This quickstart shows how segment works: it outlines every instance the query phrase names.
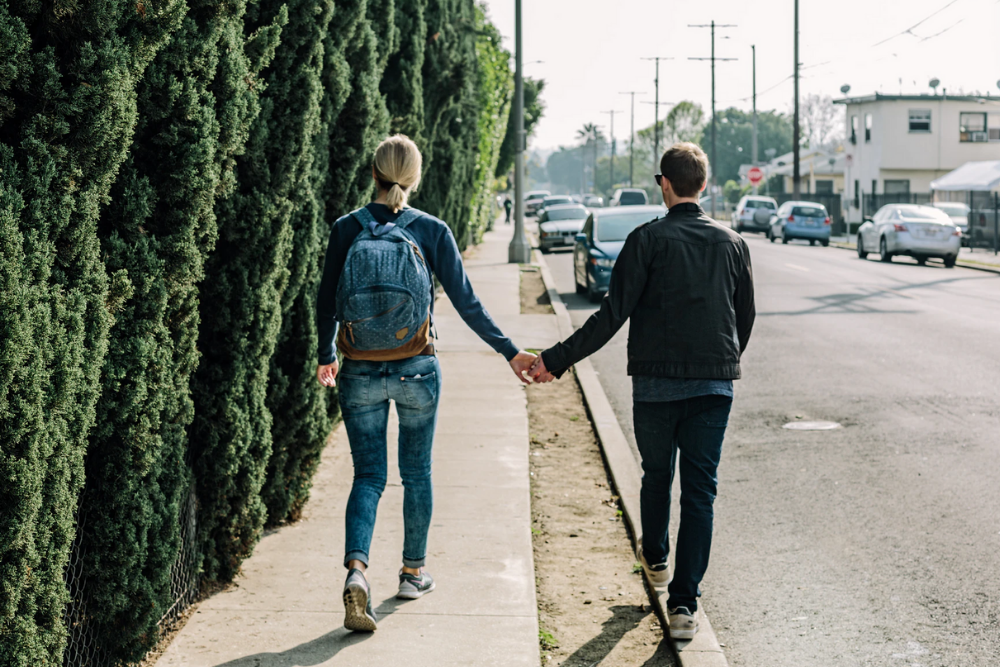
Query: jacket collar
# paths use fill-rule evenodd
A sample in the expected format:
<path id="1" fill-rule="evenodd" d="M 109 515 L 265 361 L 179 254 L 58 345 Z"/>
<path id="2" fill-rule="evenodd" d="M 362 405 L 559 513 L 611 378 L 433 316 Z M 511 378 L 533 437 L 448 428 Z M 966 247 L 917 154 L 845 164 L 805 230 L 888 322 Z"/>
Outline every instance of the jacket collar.
<path id="1" fill-rule="evenodd" d="M 669 209 L 668 213 L 692 212 L 701 214 L 703 211 L 702 207 L 698 204 L 690 202 L 683 202 L 677 204 Z"/>

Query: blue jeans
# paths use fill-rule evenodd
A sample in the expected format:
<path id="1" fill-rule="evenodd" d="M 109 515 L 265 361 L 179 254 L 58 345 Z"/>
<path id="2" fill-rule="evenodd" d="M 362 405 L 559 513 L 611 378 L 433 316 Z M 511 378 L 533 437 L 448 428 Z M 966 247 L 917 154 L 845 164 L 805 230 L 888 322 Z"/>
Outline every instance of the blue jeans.
<path id="1" fill-rule="evenodd" d="M 680 502 L 681 515 L 676 548 L 674 574 L 668 589 L 668 608 L 684 606 L 696 611 L 700 584 L 708 566 L 713 530 L 713 505 L 717 492 L 717 472 L 732 399 L 726 396 L 709 395 L 668 402 L 634 402 L 633 413 L 636 441 L 642 460 L 643 475 L 640 496 L 643 554 L 650 565 L 666 562 L 669 551 L 668 529 L 673 478 L 678 452 L 681 491 Z"/>
<path id="2" fill-rule="evenodd" d="M 367 565 L 378 505 L 387 477 L 387 429 L 390 400 L 394 401 L 399 419 L 398 459 L 404 492 L 403 512 L 404 524 L 403 565 L 417 569 L 424 564 L 433 504 L 431 473 L 432 463 L 431 455 L 440 392 L 441 372 L 437 358 L 433 356 L 418 356 L 409 359 L 387 362 L 345 360 L 338 376 L 340 406 L 349 440 L 354 468 L 354 478 L 346 514 L 346 562 L 356 559 Z"/>

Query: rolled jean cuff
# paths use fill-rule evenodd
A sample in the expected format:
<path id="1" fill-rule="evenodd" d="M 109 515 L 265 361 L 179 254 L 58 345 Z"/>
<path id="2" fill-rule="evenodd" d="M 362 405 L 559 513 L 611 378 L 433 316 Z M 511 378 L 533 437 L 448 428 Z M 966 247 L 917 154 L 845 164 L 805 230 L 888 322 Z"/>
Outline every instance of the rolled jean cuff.
<path id="1" fill-rule="evenodd" d="M 422 557 L 418 559 L 414 559 L 408 558 L 404 554 L 403 561 L 403 566 L 410 568 L 419 568 L 425 565 L 426 556 Z"/>
<path id="2" fill-rule="evenodd" d="M 344 564 L 345 568 L 348 567 L 348 563 L 352 560 L 358 560 L 362 562 L 368 568 L 368 555 L 365 551 L 355 550 L 347 553 L 344 560 Z"/>

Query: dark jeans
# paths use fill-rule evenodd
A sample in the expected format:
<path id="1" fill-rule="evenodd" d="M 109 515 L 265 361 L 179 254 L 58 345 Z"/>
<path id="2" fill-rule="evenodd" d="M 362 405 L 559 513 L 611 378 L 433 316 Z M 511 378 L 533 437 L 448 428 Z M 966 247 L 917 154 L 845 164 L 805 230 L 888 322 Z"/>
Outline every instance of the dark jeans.
<path id="1" fill-rule="evenodd" d="M 403 507 L 404 530 L 403 565 L 416 568 L 424 565 L 433 505 L 431 454 L 436 422 L 441 380 L 440 366 L 435 356 L 419 356 L 400 361 L 380 362 L 345 360 L 338 376 L 339 399 L 349 441 L 354 468 L 354 480 L 346 511 L 346 547 L 345 563 L 356 558 L 367 565 L 378 505 L 387 480 L 387 430 L 390 399 L 395 403 L 399 421 L 398 464 L 404 490 Z"/>
<path id="2" fill-rule="evenodd" d="M 696 611 L 700 585 L 708 565 L 713 531 L 713 505 L 717 490 L 717 472 L 732 399 L 726 396 L 709 395 L 671 402 L 635 402 L 633 408 L 634 427 L 637 445 L 642 458 L 643 475 L 640 498 L 644 556 L 650 565 L 666 562 L 669 551 L 668 531 L 672 484 L 678 451 L 681 493 L 680 502 L 681 515 L 676 548 L 674 573 L 669 588 L 668 607 L 686 606 L 692 611 Z"/>

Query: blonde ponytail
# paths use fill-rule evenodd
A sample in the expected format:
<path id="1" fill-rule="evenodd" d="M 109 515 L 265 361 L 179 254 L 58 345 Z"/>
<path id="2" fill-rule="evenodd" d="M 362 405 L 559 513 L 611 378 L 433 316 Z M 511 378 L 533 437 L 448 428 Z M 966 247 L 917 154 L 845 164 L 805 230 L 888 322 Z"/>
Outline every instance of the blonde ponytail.
<path id="1" fill-rule="evenodd" d="M 376 149 L 374 159 L 374 171 L 380 189 L 386 191 L 386 203 L 395 213 L 406 206 L 409 194 L 418 186 L 421 177 L 422 157 L 415 143 L 405 135 L 395 135 L 384 140 Z"/>

